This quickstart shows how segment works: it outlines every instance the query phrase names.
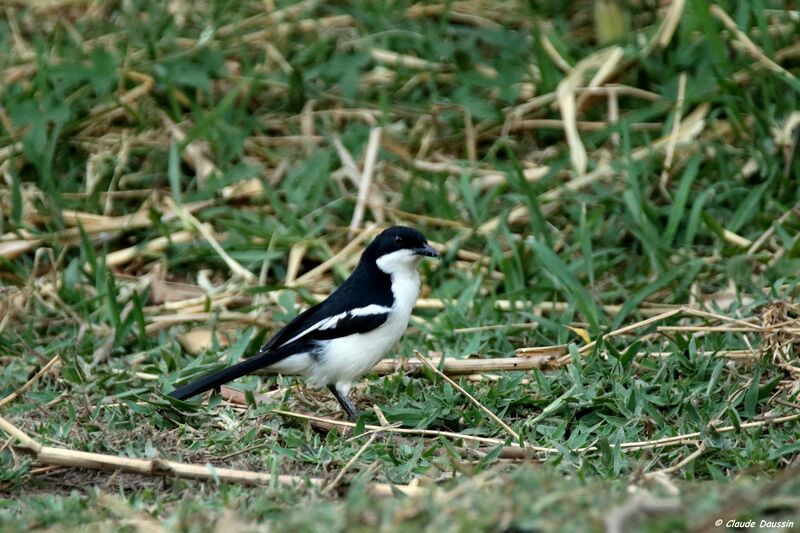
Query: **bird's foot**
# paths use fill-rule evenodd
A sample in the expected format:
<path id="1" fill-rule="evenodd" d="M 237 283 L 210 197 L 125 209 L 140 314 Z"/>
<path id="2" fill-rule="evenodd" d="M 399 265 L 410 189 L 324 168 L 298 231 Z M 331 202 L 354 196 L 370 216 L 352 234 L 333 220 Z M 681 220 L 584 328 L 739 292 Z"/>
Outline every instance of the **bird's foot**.
<path id="1" fill-rule="evenodd" d="M 341 392 L 333 385 L 328 385 L 328 388 L 331 392 L 347 415 L 349 420 L 352 422 L 356 422 L 360 414 L 358 410 L 347 395 Z"/>

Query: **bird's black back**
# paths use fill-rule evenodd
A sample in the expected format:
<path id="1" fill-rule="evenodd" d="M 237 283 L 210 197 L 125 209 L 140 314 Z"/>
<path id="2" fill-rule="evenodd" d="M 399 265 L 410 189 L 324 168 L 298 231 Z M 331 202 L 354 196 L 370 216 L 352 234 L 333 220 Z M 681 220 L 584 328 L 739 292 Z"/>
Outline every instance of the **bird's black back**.
<path id="1" fill-rule="evenodd" d="M 391 308 L 393 299 L 390 276 L 382 271 L 371 261 L 361 260 L 356 269 L 336 291 L 323 301 L 300 314 L 275 335 L 262 347 L 261 352 L 281 346 L 287 341 L 326 318 L 351 310 L 353 301 L 362 302 L 364 306 L 373 304 Z M 347 331 L 341 328 L 314 330 L 297 341 L 311 342 L 363 331 L 368 331 L 381 324 L 385 319 L 385 315 L 375 315 L 373 320 L 377 324 L 371 324 L 367 317 L 362 317 L 357 326 L 353 323 L 355 330 Z"/>

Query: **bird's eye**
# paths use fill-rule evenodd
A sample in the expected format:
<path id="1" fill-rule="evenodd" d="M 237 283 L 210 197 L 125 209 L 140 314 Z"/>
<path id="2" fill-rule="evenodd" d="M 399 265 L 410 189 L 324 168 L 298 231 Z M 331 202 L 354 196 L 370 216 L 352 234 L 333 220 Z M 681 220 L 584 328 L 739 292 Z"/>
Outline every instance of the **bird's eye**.
<path id="1" fill-rule="evenodd" d="M 396 236 L 395 241 L 395 242 L 398 246 L 402 246 L 404 244 L 405 240 L 402 236 Z"/>

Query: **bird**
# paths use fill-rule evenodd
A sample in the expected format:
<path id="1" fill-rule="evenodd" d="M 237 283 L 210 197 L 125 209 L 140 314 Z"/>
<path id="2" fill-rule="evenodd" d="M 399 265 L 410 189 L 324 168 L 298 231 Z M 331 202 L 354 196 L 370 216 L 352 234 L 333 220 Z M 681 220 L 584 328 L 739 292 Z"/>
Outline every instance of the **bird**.
<path id="1" fill-rule="evenodd" d="M 327 387 L 351 421 L 356 421 L 360 414 L 348 395 L 352 385 L 384 357 L 399 340 L 406 329 L 420 290 L 419 262 L 425 257 L 438 258 L 440 254 L 417 229 L 401 226 L 392 226 L 381 232 L 364 250 L 354 271 L 329 297 L 301 313 L 267 341 L 256 354 L 240 362 L 173 390 L 169 395 L 180 400 L 184 400 L 263 368 L 269 368 L 278 373 L 305 374 L 307 383 L 315 388 Z"/>

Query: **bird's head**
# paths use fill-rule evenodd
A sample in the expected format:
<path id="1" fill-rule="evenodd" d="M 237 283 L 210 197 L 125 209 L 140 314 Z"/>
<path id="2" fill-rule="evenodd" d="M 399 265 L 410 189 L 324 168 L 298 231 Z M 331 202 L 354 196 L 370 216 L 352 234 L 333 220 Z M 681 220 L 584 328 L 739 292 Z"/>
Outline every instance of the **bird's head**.
<path id="1" fill-rule="evenodd" d="M 393 226 L 380 233 L 366 249 L 361 259 L 373 260 L 381 270 L 389 274 L 404 269 L 416 267 L 420 259 L 424 257 L 439 258 L 439 253 L 427 241 L 423 234 L 412 228 L 400 226 Z"/>

